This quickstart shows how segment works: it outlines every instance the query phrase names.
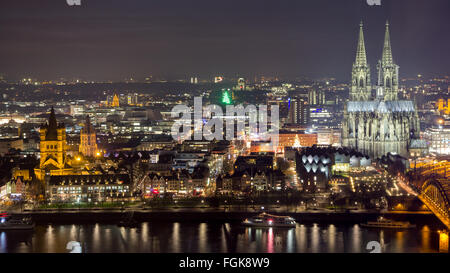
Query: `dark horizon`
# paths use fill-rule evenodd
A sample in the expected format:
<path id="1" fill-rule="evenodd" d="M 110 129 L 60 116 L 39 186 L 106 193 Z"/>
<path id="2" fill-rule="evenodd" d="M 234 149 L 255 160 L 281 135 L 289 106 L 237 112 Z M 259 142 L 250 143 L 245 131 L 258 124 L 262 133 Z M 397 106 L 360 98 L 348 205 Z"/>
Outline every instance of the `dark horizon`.
<path id="1" fill-rule="evenodd" d="M 276 76 L 284 78 L 307 77 L 313 78 L 334 77 L 341 81 L 349 81 L 352 63 L 355 57 L 359 23 L 363 19 L 366 48 L 373 79 L 376 73 L 375 64 L 381 56 L 385 22 L 389 19 L 394 61 L 400 66 L 400 78 L 411 77 L 418 74 L 429 75 L 448 75 L 450 56 L 448 49 L 450 38 L 446 35 L 450 20 L 447 15 L 450 5 L 449 0 L 420 1 L 398 0 L 394 1 L 382 0 L 382 6 L 368 6 L 365 0 L 339 1 L 324 0 L 314 1 L 229 1 L 225 2 L 200 0 L 193 3 L 175 0 L 166 1 L 158 0 L 153 1 L 83 0 L 80 7 L 69 7 L 64 0 L 46 0 L 35 2 L 20 0 L 12 1 L 0 0 L 0 75 L 16 80 L 26 76 L 44 80 L 53 80 L 61 77 L 100 81 L 120 81 L 132 77 L 139 80 L 151 75 L 155 77 L 174 78 L 196 76 L 203 79 L 219 75 L 230 77 L 242 76 L 250 79 L 261 76 Z"/>

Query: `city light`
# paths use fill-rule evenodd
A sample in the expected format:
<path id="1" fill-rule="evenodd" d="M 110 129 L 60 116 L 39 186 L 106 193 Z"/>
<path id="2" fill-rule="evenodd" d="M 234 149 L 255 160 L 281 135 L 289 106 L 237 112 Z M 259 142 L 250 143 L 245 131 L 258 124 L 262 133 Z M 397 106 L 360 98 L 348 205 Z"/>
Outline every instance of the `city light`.
<path id="1" fill-rule="evenodd" d="M 4 1 L 0 49 L 0 252 L 99 253 L 148 253 L 149 258 L 126 262 L 161 271 L 282 271 L 284 264 L 296 269 L 303 265 L 298 253 L 425 253 L 448 252 L 450 221 L 450 93 L 446 28 L 449 20 L 442 0 L 404 7 L 373 0 L 342 4 L 330 0 L 283 4 L 273 1 L 253 1 L 238 4 L 228 1 L 208 1 L 207 5 L 172 0 L 172 5 L 156 1 L 105 1 L 95 4 L 69 0 L 60 5 L 31 4 L 26 1 Z M 349 265 L 346 260 L 330 261 L 329 265 Z M 152 253 L 176 253 L 152 259 Z M 6 258 L 4 264 L 38 264 L 30 262 L 14 263 Z M 115 264 L 116 260 L 95 262 L 100 265 Z M 283 256 L 266 253 L 292 253 L 292 258 Z M 220 252 L 217 258 L 202 254 Z M 404 20 L 418 15 L 421 20 Z M 268 260 L 267 270 L 259 265 Z"/>

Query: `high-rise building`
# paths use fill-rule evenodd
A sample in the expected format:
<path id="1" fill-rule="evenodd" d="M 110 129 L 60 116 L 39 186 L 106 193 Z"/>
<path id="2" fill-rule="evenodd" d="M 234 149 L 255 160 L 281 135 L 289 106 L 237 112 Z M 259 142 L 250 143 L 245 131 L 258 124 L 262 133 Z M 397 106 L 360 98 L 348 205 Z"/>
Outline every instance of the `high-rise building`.
<path id="1" fill-rule="evenodd" d="M 138 105 L 138 94 L 136 93 L 131 93 L 127 94 L 127 104 L 132 106 L 137 105 Z"/>
<path id="2" fill-rule="evenodd" d="M 370 81 L 370 71 L 366 56 L 362 22 L 360 27 L 356 58 L 353 64 L 350 94 L 350 101 L 344 105 L 344 116 L 342 126 L 342 138 L 343 146 L 354 148 L 374 158 L 378 158 L 388 153 L 398 154 L 404 157 L 408 157 L 408 149 L 412 139 L 418 139 L 420 127 L 418 116 L 414 102 L 407 100 L 398 100 L 398 73 L 399 67 L 393 62 L 389 33 L 389 24 L 386 22 L 384 45 L 381 59 L 378 63 L 378 79 L 375 98 L 371 96 L 372 88 Z"/>
<path id="3" fill-rule="evenodd" d="M 315 89 L 310 89 L 308 92 L 308 103 L 311 105 L 316 105 L 317 103 L 317 93 Z"/>
<path id="4" fill-rule="evenodd" d="M 326 100 L 325 91 L 323 90 L 317 90 L 313 88 L 308 91 L 308 103 L 311 105 L 324 105 L 326 104 Z"/>
<path id="5" fill-rule="evenodd" d="M 318 93 L 317 98 L 317 102 L 319 105 L 323 105 L 327 104 L 326 101 L 326 97 L 325 92 L 324 90 L 320 90 Z"/>
<path id="6" fill-rule="evenodd" d="M 302 125 L 306 125 L 309 123 L 310 115 L 309 105 L 305 98 L 299 97 L 295 98 L 290 99 L 289 105 L 288 122 L 290 123 Z"/>
<path id="7" fill-rule="evenodd" d="M 88 156 L 93 157 L 97 155 L 97 150 L 96 133 L 94 128 L 90 121 L 89 115 L 87 115 L 86 118 L 84 126 L 81 131 L 80 134 L 80 141 L 79 152 L 85 156 Z"/>
<path id="8" fill-rule="evenodd" d="M 450 155 L 450 126 L 440 126 L 437 128 L 428 128 L 424 133 L 424 137 L 426 141 L 430 144 L 429 150 L 430 152 L 442 155 Z"/>

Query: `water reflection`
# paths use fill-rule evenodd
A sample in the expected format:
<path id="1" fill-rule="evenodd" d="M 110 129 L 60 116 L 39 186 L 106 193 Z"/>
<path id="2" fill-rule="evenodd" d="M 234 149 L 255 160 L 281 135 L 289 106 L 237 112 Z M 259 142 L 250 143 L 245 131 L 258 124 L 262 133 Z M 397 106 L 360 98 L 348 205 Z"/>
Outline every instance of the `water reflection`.
<path id="1" fill-rule="evenodd" d="M 336 227 L 332 224 L 331 224 L 328 229 L 327 235 L 328 234 L 327 238 L 328 242 L 328 252 L 336 252 L 336 238 L 337 236 L 336 231 Z"/>
<path id="2" fill-rule="evenodd" d="M 431 230 L 427 227 L 416 229 L 398 231 L 365 229 L 357 225 L 339 225 L 297 224 L 296 229 L 270 228 L 266 229 L 243 227 L 238 224 L 222 223 L 142 223 L 139 228 L 132 229 L 103 224 L 75 225 L 38 225 L 34 231 L 16 231 L 0 232 L 0 252 L 41 252 L 62 253 L 67 252 L 66 245 L 69 241 L 80 241 L 84 252 L 92 253 L 107 252 L 199 252 L 204 253 L 213 252 L 265 252 L 269 253 L 286 252 L 309 252 L 313 253 L 328 252 L 367 252 L 366 247 L 367 242 L 375 240 L 380 242 L 383 252 L 437 252 L 439 248 L 439 235 L 435 230 Z"/>
<path id="3" fill-rule="evenodd" d="M 430 231 L 429 227 L 425 225 L 422 229 L 420 233 L 421 233 L 422 246 L 421 244 L 422 249 L 424 252 L 428 252 L 431 248 L 430 235 Z"/>
<path id="4" fill-rule="evenodd" d="M 361 252 L 361 235 L 362 237 L 361 231 L 359 225 L 357 225 L 355 224 L 351 229 L 351 235 L 352 247 L 351 252 L 356 252 L 354 253 Z"/>
<path id="5" fill-rule="evenodd" d="M 175 223 L 173 224 L 172 239 L 171 238 L 172 246 L 172 251 L 170 252 L 182 252 L 180 246 L 180 223 Z"/>

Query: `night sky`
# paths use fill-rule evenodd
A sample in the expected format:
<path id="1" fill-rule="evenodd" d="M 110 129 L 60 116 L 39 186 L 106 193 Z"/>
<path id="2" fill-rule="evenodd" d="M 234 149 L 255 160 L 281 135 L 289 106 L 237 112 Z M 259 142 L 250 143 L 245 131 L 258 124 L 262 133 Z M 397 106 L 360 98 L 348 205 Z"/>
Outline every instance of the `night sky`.
<path id="1" fill-rule="evenodd" d="M 27 75 L 41 80 L 76 77 L 91 80 L 122 80 L 131 76 L 140 79 L 148 75 L 159 77 L 183 77 L 198 76 L 202 78 L 219 75 L 252 77 L 264 75 L 290 78 L 304 76 L 316 78 L 333 77 L 346 81 L 350 79 L 351 65 L 354 60 L 360 19 L 364 21 L 366 46 L 373 79 L 376 73 L 375 64 L 381 55 L 386 19 L 391 23 L 391 38 L 394 60 L 400 67 L 400 76 L 449 74 L 450 0 L 382 0 L 382 7 L 368 6 L 365 0 L 191 0 L 82 0 L 82 7 L 69 7 L 64 0 L 0 0 L 0 73 L 13 80 Z"/>

